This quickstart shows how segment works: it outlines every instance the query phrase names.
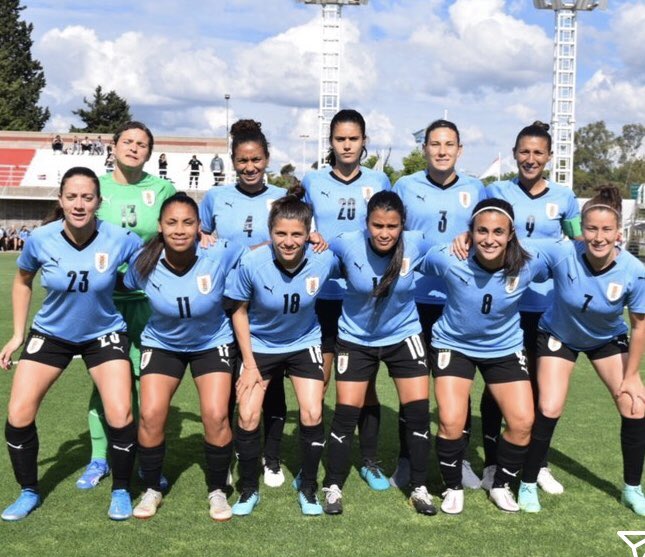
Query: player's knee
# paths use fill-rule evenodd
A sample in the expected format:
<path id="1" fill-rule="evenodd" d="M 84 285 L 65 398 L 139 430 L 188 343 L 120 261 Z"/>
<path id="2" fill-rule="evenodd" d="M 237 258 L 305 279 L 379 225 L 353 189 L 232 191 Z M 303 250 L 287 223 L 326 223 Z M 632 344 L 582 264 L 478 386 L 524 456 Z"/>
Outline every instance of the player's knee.
<path id="1" fill-rule="evenodd" d="M 322 407 L 311 407 L 309 408 L 300 408 L 300 420 L 303 425 L 308 426 L 314 426 L 319 424 L 322 420 Z"/>

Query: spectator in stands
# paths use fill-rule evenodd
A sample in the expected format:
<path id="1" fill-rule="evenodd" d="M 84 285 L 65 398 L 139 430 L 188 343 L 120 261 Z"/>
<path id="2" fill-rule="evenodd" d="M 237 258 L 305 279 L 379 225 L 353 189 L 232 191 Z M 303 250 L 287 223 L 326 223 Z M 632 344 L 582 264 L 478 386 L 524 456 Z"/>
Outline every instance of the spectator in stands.
<path id="1" fill-rule="evenodd" d="M 106 157 L 104 165 L 106 170 L 106 173 L 110 173 L 113 172 L 115 163 L 115 156 L 110 152 L 109 152 Z"/>
<path id="2" fill-rule="evenodd" d="M 0 226 L 0 251 L 5 251 L 7 250 L 6 245 L 6 234 L 5 229 Z"/>
<path id="3" fill-rule="evenodd" d="M 210 163 L 210 169 L 213 175 L 214 183 L 215 186 L 222 184 L 224 180 L 224 162 L 219 154 L 215 154 Z"/>
<path id="4" fill-rule="evenodd" d="M 23 250 L 25 242 L 28 238 L 29 237 L 31 232 L 30 231 L 26 225 L 23 225 L 20 230 L 18 234 L 18 250 L 21 251 Z"/>
<path id="5" fill-rule="evenodd" d="M 56 154 L 61 154 L 63 153 L 64 143 L 60 135 L 56 135 L 52 141 L 52 149 L 55 155 Z"/>
<path id="6" fill-rule="evenodd" d="M 198 188 L 199 177 L 201 172 L 201 167 L 203 167 L 203 163 L 198 159 L 196 155 L 193 155 L 189 161 L 187 166 L 184 170 L 190 168 L 189 182 L 188 189 L 191 189 L 193 182 L 195 183 L 195 189 L 199 189 Z"/>
<path id="7" fill-rule="evenodd" d="M 163 153 L 159 156 L 158 163 L 158 174 L 160 178 L 164 179 L 168 179 L 167 176 L 167 171 L 168 163 L 167 158 L 165 153 Z"/>
<path id="8" fill-rule="evenodd" d="M 18 248 L 18 234 L 15 226 L 12 225 L 7 229 L 6 246 L 7 251 L 11 250 L 12 251 L 16 251 Z"/>
<path id="9" fill-rule="evenodd" d="M 104 145 L 102 141 L 101 136 L 98 136 L 94 141 L 92 145 L 92 154 L 97 155 L 103 155 L 104 153 Z"/>
<path id="10" fill-rule="evenodd" d="M 73 140 L 73 144 L 71 154 L 75 155 L 76 154 L 80 154 L 81 152 L 81 148 L 79 140 L 77 136 L 74 136 Z"/>
<path id="11" fill-rule="evenodd" d="M 81 153 L 84 154 L 91 154 L 92 147 L 92 143 L 88 136 L 86 136 L 81 142 Z"/>

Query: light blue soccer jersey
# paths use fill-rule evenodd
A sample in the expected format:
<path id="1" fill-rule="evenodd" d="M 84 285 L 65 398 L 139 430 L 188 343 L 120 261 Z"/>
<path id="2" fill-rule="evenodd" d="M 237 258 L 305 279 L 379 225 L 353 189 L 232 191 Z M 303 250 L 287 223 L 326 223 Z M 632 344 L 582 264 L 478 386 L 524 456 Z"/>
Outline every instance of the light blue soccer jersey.
<path id="1" fill-rule="evenodd" d="M 574 350 L 583 351 L 601 347 L 615 337 L 627 333 L 629 329 L 623 319 L 623 310 L 625 306 L 633 313 L 645 313 L 645 268 L 643 263 L 626 251 L 621 250 L 612 265 L 600 272 L 594 271 L 585 259 L 585 242 L 560 242 L 541 248 L 545 259 L 551 268 L 555 286 L 553 304 L 545 311 L 538 326 Z"/>
<path id="2" fill-rule="evenodd" d="M 525 264 L 517 276 L 506 276 L 503 270 L 491 272 L 479 264 L 472 251 L 468 258 L 462 261 L 451 255 L 449 245 L 431 247 L 419 268 L 421 272 L 444 278 L 447 290 L 447 300 L 441 316 L 432 328 L 432 344 L 434 348 L 455 350 L 473 358 L 496 358 L 506 356 L 523 349 L 523 334 L 520 327 L 519 300 L 532 280 L 544 280 L 550 275 L 544 260 L 534 252 L 530 261 Z"/>
<path id="3" fill-rule="evenodd" d="M 73 343 L 83 343 L 115 331 L 125 331 L 126 324 L 114 304 L 112 298 L 119 266 L 128 262 L 141 245 L 141 240 L 135 233 L 97 219 L 97 231 L 82 247 L 74 244 L 63 231 L 63 221 L 59 220 L 35 229 L 25 244 L 24 250 L 16 262 L 19 268 L 32 273 L 41 270 L 41 283 L 46 292 L 43 304 L 34 319 L 33 328 L 42 333 Z"/>
<path id="4" fill-rule="evenodd" d="M 486 192 L 483 185 L 478 179 L 467 176 L 459 176 L 454 183 L 443 187 L 434 183 L 429 179 L 426 171 L 420 171 L 399 179 L 392 189 L 403 199 L 407 213 L 406 230 L 419 230 L 434 244 L 443 244 L 451 241 L 459 234 L 468 230 L 472 209 L 482 199 L 486 198 Z M 442 305 L 446 302 L 446 288 L 441 277 L 433 276 L 422 276 L 417 274 L 415 298 L 418 303 Z"/>
<path id="5" fill-rule="evenodd" d="M 429 244 L 421 232 L 403 232 L 404 252 L 403 262 L 400 274 L 390 287 L 386 296 L 377 299 L 372 294 L 375 287 L 381 280 L 391 260 L 391 256 L 377 253 L 371 246 L 368 233 L 365 231 L 344 233 L 332 240 L 331 247 L 341 261 L 348 288 L 344 295 L 338 335 L 341 339 L 366 346 L 385 346 L 395 344 L 410 336 L 422 332 L 414 299 L 414 269 L 424 257 Z"/>
<path id="6" fill-rule="evenodd" d="M 315 227 L 318 232 L 328 241 L 343 232 L 362 230 L 366 229 L 367 204 L 373 194 L 383 190 L 389 190 L 391 185 L 387 176 L 383 172 L 361 167 L 360 172 L 353 179 L 346 181 L 337 176 L 328 168 L 306 174 L 302 182 L 305 192 L 305 202 L 311 205 L 313 210 Z M 345 283 L 343 279 L 329 280 L 323 288 L 319 298 L 337 300 L 342 299 L 345 288 Z"/>
<path id="7" fill-rule="evenodd" d="M 576 198 L 572 190 L 553 182 L 548 182 L 547 189 L 535 196 L 526 191 L 515 178 L 514 180 L 491 183 L 487 188 L 488 198 L 496 197 L 508 201 L 513 207 L 515 218 L 514 222 L 518 239 L 547 239 L 560 240 L 563 236 L 563 222 L 579 218 L 580 212 Z M 544 312 L 552 303 L 553 282 L 549 280 L 542 283 L 533 283 L 526 291 L 520 302 L 520 310 L 530 312 Z"/>
<path id="8" fill-rule="evenodd" d="M 267 245 L 245 254 L 241 259 L 237 270 L 226 283 L 226 296 L 233 300 L 249 302 L 248 312 L 252 347 L 254 352 L 276 354 L 301 350 L 321 343 L 321 332 L 315 311 L 315 301 L 325 281 L 330 277 L 339 277 L 339 262 L 330 250 L 318 254 L 313 252 L 311 246 L 307 246 L 303 262 L 294 272 L 288 272 L 278 263 L 272 245 Z"/>
<path id="9" fill-rule="evenodd" d="M 268 225 L 268 216 L 273 202 L 287 194 L 286 190 L 269 184 L 255 194 L 249 194 L 236 185 L 229 185 L 211 188 L 200 203 L 199 214 L 203 231 L 209 233 L 216 232 L 218 237 L 233 240 L 249 247 L 254 246 L 270 240 Z"/>
<path id="10" fill-rule="evenodd" d="M 179 274 L 166 262 L 163 253 L 155 268 L 146 280 L 142 279 L 137 272 L 134 265 L 130 266 L 124 281 L 127 288 L 143 290 L 149 298 L 152 314 L 141 335 L 142 345 L 177 352 L 197 352 L 233 342 L 233 333 L 230 321 L 223 308 L 223 299 L 226 279 L 246 248 L 229 240 L 221 240 L 209 248 L 198 248 L 196 261 L 190 268 Z"/>

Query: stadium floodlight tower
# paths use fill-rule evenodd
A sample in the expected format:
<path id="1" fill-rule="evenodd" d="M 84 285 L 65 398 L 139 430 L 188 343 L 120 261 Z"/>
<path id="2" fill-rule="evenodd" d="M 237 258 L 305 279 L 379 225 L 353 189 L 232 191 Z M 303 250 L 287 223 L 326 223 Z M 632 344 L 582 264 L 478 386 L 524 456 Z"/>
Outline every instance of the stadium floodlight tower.
<path id="1" fill-rule="evenodd" d="M 555 10 L 555 26 L 553 72 L 552 117 L 553 154 L 551 179 L 570 188 L 573 188 L 573 170 L 575 119 L 576 46 L 577 42 L 577 29 L 576 12 L 581 11 L 591 11 L 596 8 L 605 9 L 607 5 L 607 0 L 533 0 L 534 6 L 539 9 Z"/>
<path id="2" fill-rule="evenodd" d="M 331 120 L 340 107 L 340 69 L 342 54 L 341 12 L 344 5 L 362 5 L 367 4 L 368 0 L 297 0 L 304 4 L 322 5 L 322 62 L 320 82 L 318 143 L 317 161 L 319 169 L 326 165 L 325 161 L 328 149 L 328 140 Z"/>

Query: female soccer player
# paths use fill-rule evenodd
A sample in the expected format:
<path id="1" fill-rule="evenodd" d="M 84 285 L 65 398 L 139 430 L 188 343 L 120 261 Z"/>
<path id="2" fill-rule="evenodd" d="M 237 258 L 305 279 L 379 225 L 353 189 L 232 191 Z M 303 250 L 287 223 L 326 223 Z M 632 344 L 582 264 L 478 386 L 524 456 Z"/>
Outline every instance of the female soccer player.
<path id="1" fill-rule="evenodd" d="M 64 173 L 59 192 L 59 208 L 51 222 L 34 230 L 17 262 L 18 268 L 12 289 L 14 333 L 0 353 L 0 365 L 7 370 L 11 368 L 13 353 L 23 344 L 34 277 L 40 269 L 46 294 L 42 307 L 35 317 L 14 376 L 5 429 L 5 436 L 15 476 L 22 490 L 17 500 L 2 513 L 2 519 L 9 521 L 21 520 L 40 505 L 37 473 L 38 437 L 35 420 L 42 399 L 75 355 L 81 354 L 100 393 L 105 408 L 113 473 L 112 498 L 108 516 L 116 521 L 131 517 L 132 509 L 128 488 L 136 450 L 136 430 L 131 411 L 131 379 L 126 325 L 111 299 L 119 266 L 130 259 L 142 242 L 135 234 L 95 219 L 101 199 L 99 180 L 90 169 L 75 166 Z"/>
<path id="2" fill-rule="evenodd" d="M 391 189 L 389 179 L 384 173 L 360 166 L 360 162 L 366 155 L 366 125 L 363 116 L 355 110 L 345 109 L 338 112 L 333 118 L 330 125 L 330 144 L 329 161 L 330 167 L 305 175 L 302 184 L 305 191 L 304 200 L 312 206 L 316 230 L 329 240 L 342 232 L 348 232 L 364 228 L 368 201 L 375 192 Z M 362 460 L 361 475 L 372 489 L 383 490 L 390 486 L 377 461 L 377 447 L 380 418 L 380 406 L 373 383 L 371 383 L 365 404 L 362 409 L 359 421 L 359 436 Z M 322 328 L 322 348 L 326 383 L 330 377 L 345 284 L 343 279 L 327 281 L 316 303 L 316 311 Z"/>
<path id="3" fill-rule="evenodd" d="M 317 515 L 323 513 L 317 498 L 317 471 L 324 444 L 324 430 L 322 420 L 323 380 L 322 357 L 320 347 L 320 328 L 315 313 L 314 304 L 321 287 L 330 276 L 338 276 L 337 260 L 330 251 L 316 253 L 307 244 L 312 216 L 310 208 L 292 195 L 275 200 L 268 219 L 272 245 L 263 246 L 243 256 L 238 269 L 226 290 L 226 296 L 235 301 L 232 320 L 242 357 L 242 369 L 236 385 L 239 418 L 235 433 L 242 494 L 233 507 L 233 515 L 249 515 L 259 501 L 258 470 L 260 450 L 259 426 L 261 409 L 267 386 L 276 377 L 279 381 L 285 373 L 291 378 L 300 409 L 300 438 L 302 454 L 301 472 L 295 484 L 303 515 Z"/>
<path id="4" fill-rule="evenodd" d="M 519 494 L 519 504 L 527 513 L 541 510 L 536 487 L 541 462 L 548 450 L 555 427 L 564 407 L 570 380 L 578 354 L 583 351 L 614 398 L 621 420 L 620 434 L 624 472 L 622 503 L 639 515 L 645 515 L 645 498 L 640 486 L 645 452 L 645 392 L 640 375 L 640 365 L 645 347 L 645 268 L 639 260 L 616 246 L 621 233 L 621 213 L 622 203 L 618 190 L 612 187 L 604 187 L 582 207 L 582 242 L 567 242 L 551 246 L 544 252 L 555 282 L 553 302 L 540 319 L 537 345 L 539 397 L 535 423 Z M 631 325 L 631 339 L 627 338 L 628 328 L 623 319 L 624 306 L 628 308 Z"/>
<path id="5" fill-rule="evenodd" d="M 470 257 L 462 261 L 450 255 L 445 245 L 431 249 L 420 267 L 421 272 L 444 278 L 447 294 L 445 310 L 432 328 L 431 362 L 439 414 L 439 431 L 436 442 L 440 469 L 446 488 L 441 508 L 445 513 L 454 514 L 462 513 L 464 502 L 461 461 L 466 440 L 463 431 L 467 419 L 469 395 L 476 369 L 480 370 L 487 385 L 500 408 L 507 424 L 497 446 L 497 467 L 490 493 L 491 500 L 502 510 L 512 512 L 520 510 L 507 484 L 519 474 L 525 457 L 534 416 L 531 387 L 527 368 L 518 308 L 520 298 L 532 280 L 546 280 L 549 272 L 540 258 L 532 257 L 520 246 L 513 227 L 515 217 L 512 206 L 506 201 L 493 198 L 480 202 L 474 207 L 470 227 L 473 246 Z"/>
<path id="6" fill-rule="evenodd" d="M 284 189 L 265 183 L 265 175 L 269 160 L 269 145 L 259 122 L 248 120 L 238 120 L 231 128 L 232 146 L 232 160 L 238 183 L 209 189 L 200 205 L 200 217 L 204 233 L 232 240 L 252 248 L 270 241 L 267 219 L 273 202 L 287 194 Z M 280 445 L 287 412 L 283 380 L 277 377 L 270 384 L 264 403 L 264 483 L 270 487 L 280 487 L 286 480 L 280 464 Z"/>
<path id="7" fill-rule="evenodd" d="M 172 183 L 144 172 L 143 167 L 150 158 L 155 141 L 150 130 L 140 122 L 133 121 L 124 124 L 113 136 L 116 165 L 114 171 L 100 177 L 103 200 L 98 214 L 101 219 L 134 232 L 145 241 L 156 235 L 159 209 L 163 201 L 176 193 Z M 76 483 L 79 489 L 90 489 L 97 485 L 100 480 L 109 474 L 107 459 L 107 440 L 103 410 L 98 392 L 95 387 L 90 400 L 88 418 L 92 448 L 91 462 Z M 142 291 L 122 292 L 117 291 L 114 296 L 116 307 L 126 320 L 130 345 L 130 356 L 134 377 L 134 388 L 139 389 L 140 353 L 140 335 L 150 315 L 149 303 Z M 138 415 L 138 396 L 134 396 L 133 414 Z"/>
<path id="8" fill-rule="evenodd" d="M 399 196 L 389 191 L 382 191 L 372 195 L 367 208 L 367 230 L 344 233 L 332 242 L 332 248 L 341 261 L 348 287 L 342 305 L 336 349 L 336 404 L 329 441 L 328 464 L 323 490 L 325 494 L 325 513 L 342 514 L 342 488 L 349 472 L 352 439 L 370 382 L 375 378 L 382 360 L 395 383 L 405 421 L 410 460 L 411 503 L 418 513 L 434 516 L 436 511 L 426 487 L 427 465 L 430 442 L 429 421 L 429 381 L 425 345 L 414 301 L 414 269 L 424 256 L 427 246 L 422 233 L 402 231 L 405 225 L 405 209 Z"/>
<path id="9" fill-rule="evenodd" d="M 448 243 L 457 235 L 468 230 L 472 207 L 486 197 L 485 188 L 478 179 L 456 173 L 456 165 L 463 149 L 458 128 L 454 123 L 446 120 L 438 120 L 431 123 L 425 131 L 424 155 L 428 165 L 427 169 L 398 179 L 393 189 L 402 199 L 407 211 L 406 230 L 420 230 L 434 243 Z M 417 276 L 415 299 L 426 342 L 430 344 L 432 327 L 441 314 L 446 300 L 445 285 L 442 277 L 426 276 Z M 409 460 L 405 443 L 405 424 L 400 417 L 399 427 L 400 453 L 397 467 L 390 481 L 395 486 L 403 487 L 409 482 Z M 473 471 L 468 460 L 463 459 L 463 482 L 466 487 L 479 488 L 480 481 Z M 467 435 L 470 429 L 470 418 L 465 426 Z"/>
<path id="10" fill-rule="evenodd" d="M 512 180 L 492 183 L 487 189 L 488 196 L 507 200 L 514 208 L 516 233 L 520 239 L 553 239 L 554 242 L 562 238 L 563 233 L 572 238 L 580 236 L 580 213 L 575 195 L 572 190 L 543 178 L 546 164 L 551 160 L 552 143 L 548 125 L 537 121 L 521 130 L 516 139 L 513 154 L 518 166 L 518 177 Z M 533 283 L 526 291 L 520 301 L 520 325 L 524 333 L 524 343 L 534 394 L 537 395 L 536 366 L 536 347 L 538 322 L 543 312 L 552 305 L 552 280 L 541 283 Z M 495 472 L 495 457 L 501 422 L 501 412 L 487 388 L 481 399 L 482 428 L 485 457 L 482 484 L 483 489 L 490 489 Z M 563 493 L 563 487 L 553 476 L 544 458 L 538 477 L 538 483 L 547 493 L 558 494 Z"/>
<path id="11" fill-rule="evenodd" d="M 149 242 L 128 271 L 124 281 L 127 288 L 145 291 L 151 304 L 152 315 L 142 334 L 141 393 L 141 419 L 139 427 L 139 459 L 146 491 L 133 513 L 136 518 L 151 518 L 163 500 L 160 481 L 165 449 L 164 431 L 172 398 L 189 363 L 199 394 L 201 414 L 205 432 L 204 446 L 211 517 L 217 521 L 227 520 L 232 516 L 225 492 L 228 471 L 232 455 L 232 435 L 228 417 L 228 405 L 237 351 L 230 322 L 224 311 L 223 302 L 225 279 L 243 252 L 243 247 L 224 240 L 207 249 L 196 247 L 199 230 L 198 207 L 192 199 L 183 194 L 175 194 L 162 204 L 159 220 L 160 234 Z"/>

